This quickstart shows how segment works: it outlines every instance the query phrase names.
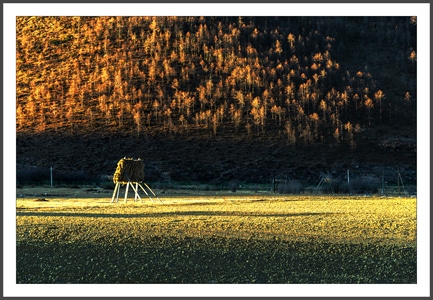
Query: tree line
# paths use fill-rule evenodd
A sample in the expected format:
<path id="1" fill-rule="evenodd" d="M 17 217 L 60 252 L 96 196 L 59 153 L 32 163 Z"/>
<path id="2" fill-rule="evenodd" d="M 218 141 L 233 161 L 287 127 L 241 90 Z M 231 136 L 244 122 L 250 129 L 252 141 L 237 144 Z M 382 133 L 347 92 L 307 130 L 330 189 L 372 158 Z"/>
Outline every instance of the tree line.
<path id="1" fill-rule="evenodd" d="M 408 86 L 398 94 L 380 87 L 368 69 L 348 70 L 335 59 L 348 51 L 355 34 L 367 30 L 378 45 L 387 43 L 399 49 L 395 63 L 400 64 L 407 74 L 416 74 L 416 18 L 404 18 L 227 17 L 17 17 L 16 55 L 17 59 L 17 131 L 28 132 L 52 131 L 73 133 L 102 131 L 125 132 L 138 136 L 158 132 L 169 135 L 188 135 L 194 132 L 205 132 L 215 136 L 227 134 L 251 137 L 277 134 L 289 143 L 346 142 L 356 147 L 356 137 L 364 127 L 395 122 L 396 110 L 413 109 L 416 88 Z"/>

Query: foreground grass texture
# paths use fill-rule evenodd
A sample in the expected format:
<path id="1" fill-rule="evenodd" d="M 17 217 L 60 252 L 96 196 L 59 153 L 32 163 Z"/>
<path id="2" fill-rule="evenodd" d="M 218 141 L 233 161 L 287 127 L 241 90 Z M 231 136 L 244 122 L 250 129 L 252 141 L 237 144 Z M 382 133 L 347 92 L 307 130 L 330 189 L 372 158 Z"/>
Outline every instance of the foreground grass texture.
<path id="1" fill-rule="evenodd" d="M 416 199 L 403 198 L 309 197 L 266 197 L 215 197 L 162 199 L 165 204 L 152 203 L 148 199 L 144 203 L 122 202 L 111 204 L 108 199 L 50 199 L 46 202 L 33 199 L 17 199 L 17 283 L 416 283 Z"/>

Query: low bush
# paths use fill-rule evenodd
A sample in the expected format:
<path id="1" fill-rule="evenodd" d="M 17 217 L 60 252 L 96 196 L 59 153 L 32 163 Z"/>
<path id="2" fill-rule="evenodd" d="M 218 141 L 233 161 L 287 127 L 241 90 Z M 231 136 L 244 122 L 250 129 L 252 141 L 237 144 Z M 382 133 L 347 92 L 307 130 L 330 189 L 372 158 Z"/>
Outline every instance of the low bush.
<path id="1" fill-rule="evenodd" d="M 28 168 L 17 168 L 16 173 L 17 186 L 18 185 L 27 185 L 31 184 L 40 185 L 44 184 L 50 181 L 50 169 L 48 168 L 32 167 Z"/>
<path id="2" fill-rule="evenodd" d="M 291 180 L 286 183 L 282 184 L 278 186 L 278 192 L 281 194 L 298 194 L 304 191 L 305 189 L 304 185 L 301 182 L 297 180 Z"/>
<path id="3" fill-rule="evenodd" d="M 358 194 L 372 194 L 377 192 L 380 185 L 380 180 L 377 178 L 369 176 L 361 176 L 363 177 L 354 178 L 354 179 L 350 181 L 350 185 L 349 188 L 351 193 Z"/>
<path id="4" fill-rule="evenodd" d="M 320 185 L 314 188 L 314 192 L 318 193 L 329 194 L 339 193 L 342 194 L 372 194 L 377 193 L 380 186 L 380 179 L 372 176 L 362 176 L 351 179 L 349 183 L 344 179 L 338 178 L 331 178 L 322 181 Z"/>
<path id="5" fill-rule="evenodd" d="M 25 168 L 21 167 L 17 169 L 16 175 L 17 185 L 41 185 L 50 183 L 51 179 L 50 168 L 36 167 L 31 167 Z M 96 179 L 92 176 L 83 171 L 75 171 L 59 170 L 53 169 L 53 183 L 57 185 L 60 184 L 69 184 L 74 185 L 78 184 L 95 183 Z"/>

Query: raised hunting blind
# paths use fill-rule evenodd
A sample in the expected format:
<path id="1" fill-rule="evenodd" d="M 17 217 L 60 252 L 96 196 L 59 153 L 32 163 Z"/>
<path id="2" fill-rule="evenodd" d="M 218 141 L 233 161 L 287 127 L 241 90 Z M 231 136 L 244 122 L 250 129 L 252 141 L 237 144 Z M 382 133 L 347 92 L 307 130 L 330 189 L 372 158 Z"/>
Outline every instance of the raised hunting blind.
<path id="1" fill-rule="evenodd" d="M 116 170 L 114 174 L 113 179 L 114 183 L 120 183 L 125 184 L 129 182 L 144 182 L 144 163 L 141 159 L 135 160 L 131 158 L 123 158 L 118 162 Z"/>
<path id="2" fill-rule="evenodd" d="M 118 161 L 116 170 L 113 176 L 113 182 L 116 184 L 114 190 L 111 202 L 118 202 L 118 200 L 120 189 L 120 185 L 126 185 L 126 188 L 124 202 L 127 202 L 128 192 L 129 185 L 134 190 L 135 194 L 134 203 L 139 199 L 142 203 L 142 200 L 138 193 L 139 186 L 147 196 L 154 202 L 152 198 L 142 185 L 143 185 L 161 202 L 162 202 L 144 181 L 144 162 L 140 159 L 135 160 L 132 158 L 128 158 L 124 157 Z"/>

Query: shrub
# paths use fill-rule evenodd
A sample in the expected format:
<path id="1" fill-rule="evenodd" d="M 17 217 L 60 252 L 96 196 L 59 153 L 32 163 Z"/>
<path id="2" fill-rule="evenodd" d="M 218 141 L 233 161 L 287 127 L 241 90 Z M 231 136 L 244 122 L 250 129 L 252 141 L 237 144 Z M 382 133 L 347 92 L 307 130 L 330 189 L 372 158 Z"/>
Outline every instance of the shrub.
<path id="1" fill-rule="evenodd" d="M 228 183 L 229 187 L 232 192 L 236 192 L 239 186 L 239 182 L 235 180 L 233 180 Z"/>
<path id="2" fill-rule="evenodd" d="M 379 185 L 380 187 L 380 180 L 377 178 L 370 176 L 361 176 L 363 177 L 354 178 L 350 183 L 350 193 L 361 194 L 376 193 L 378 190 Z"/>
<path id="3" fill-rule="evenodd" d="M 29 167 L 25 168 L 21 167 L 22 168 L 17 168 L 17 172 L 16 177 L 17 181 L 17 185 L 28 185 L 30 184 L 41 185 L 50 183 L 51 178 L 50 175 L 50 168 L 36 167 Z M 60 184 L 80 184 L 94 182 L 96 178 L 94 178 L 83 171 L 65 170 L 59 170 L 53 169 L 53 183 L 57 185 Z"/>
<path id="4" fill-rule="evenodd" d="M 319 193 L 324 193 L 331 194 L 339 192 L 339 188 L 341 184 L 341 180 L 340 179 L 328 178 L 326 181 L 322 182 L 322 184 L 316 188 L 316 191 Z"/>
<path id="5" fill-rule="evenodd" d="M 50 181 L 50 172 L 49 168 L 34 167 L 30 167 L 28 168 L 17 168 L 16 175 L 17 185 L 23 185 L 32 184 L 41 185 Z"/>
<path id="6" fill-rule="evenodd" d="M 338 192 L 344 194 L 349 194 L 351 193 L 351 189 L 349 185 L 346 181 L 345 181 L 341 183 L 338 188 Z"/>
<path id="7" fill-rule="evenodd" d="M 56 183 L 73 184 L 81 184 L 86 183 L 95 182 L 95 178 L 89 175 L 85 172 L 80 170 L 78 171 L 68 171 L 60 170 L 58 171 L 54 170 L 53 173 L 53 178 Z"/>
<path id="8" fill-rule="evenodd" d="M 374 177 L 368 176 L 364 176 L 356 178 L 355 178 L 351 180 L 349 185 L 346 181 L 340 183 L 338 190 L 339 193 L 350 194 L 370 194 L 375 193 L 377 192 L 380 185 L 380 180 Z"/>
<path id="9" fill-rule="evenodd" d="M 298 194 L 304 191 L 304 187 L 299 180 L 291 180 L 286 183 L 282 184 L 278 186 L 278 192 L 282 194 Z"/>

